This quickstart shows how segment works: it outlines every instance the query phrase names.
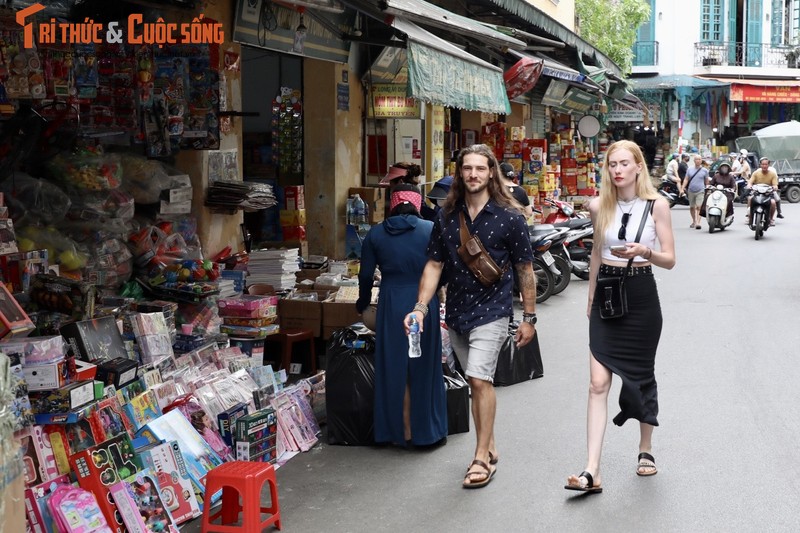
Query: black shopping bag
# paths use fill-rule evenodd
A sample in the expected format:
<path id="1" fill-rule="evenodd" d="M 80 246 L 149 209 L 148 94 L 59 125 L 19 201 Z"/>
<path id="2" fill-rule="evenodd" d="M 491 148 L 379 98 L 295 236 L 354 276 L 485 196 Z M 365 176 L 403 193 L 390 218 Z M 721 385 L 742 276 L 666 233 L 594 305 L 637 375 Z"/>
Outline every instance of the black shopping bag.
<path id="1" fill-rule="evenodd" d="M 444 375 L 444 382 L 446 390 L 448 426 L 448 435 L 469 432 L 470 408 L 469 391 L 469 387 L 465 379 L 456 373 L 452 377 L 448 375 Z"/>
<path id="2" fill-rule="evenodd" d="M 326 373 L 326 395 L 325 402 L 327 413 L 328 435 L 328 443 L 342 445 L 374 445 L 374 333 L 362 326 L 350 326 L 334 332 L 327 346 L 328 367 Z"/>
<path id="3" fill-rule="evenodd" d="M 543 365 L 538 340 L 538 330 L 531 342 L 521 348 L 517 348 L 514 337 L 518 325 L 512 323 L 509 327 L 509 334 L 500 351 L 497 366 L 494 377 L 494 386 L 506 386 L 511 385 L 543 376 Z"/>

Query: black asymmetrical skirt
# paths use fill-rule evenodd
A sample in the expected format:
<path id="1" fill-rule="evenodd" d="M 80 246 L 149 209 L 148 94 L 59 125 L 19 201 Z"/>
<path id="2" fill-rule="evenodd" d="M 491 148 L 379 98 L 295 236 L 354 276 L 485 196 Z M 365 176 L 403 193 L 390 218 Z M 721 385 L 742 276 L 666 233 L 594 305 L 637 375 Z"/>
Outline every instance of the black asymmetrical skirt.
<path id="1" fill-rule="evenodd" d="M 652 273 L 627 276 L 625 283 L 628 307 L 627 315 L 617 319 L 605 320 L 600 317 L 599 308 L 602 296 L 595 294 L 590 315 L 590 350 L 597 361 L 621 378 L 622 384 L 619 401 L 621 412 L 613 418 L 614 424 L 620 426 L 630 418 L 656 426 L 658 411 L 657 385 L 654 373 L 654 362 L 662 328 L 662 316 L 655 278 Z"/>

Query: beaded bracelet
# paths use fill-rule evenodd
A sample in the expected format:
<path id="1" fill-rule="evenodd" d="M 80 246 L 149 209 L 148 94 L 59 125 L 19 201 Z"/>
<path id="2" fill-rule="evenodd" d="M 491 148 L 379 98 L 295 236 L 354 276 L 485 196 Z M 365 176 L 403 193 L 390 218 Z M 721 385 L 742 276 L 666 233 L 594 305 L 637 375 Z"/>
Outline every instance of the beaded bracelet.
<path id="1" fill-rule="evenodd" d="M 428 306 L 420 302 L 417 302 L 414 306 L 414 311 L 416 311 L 422 313 L 423 317 L 426 317 L 429 311 Z"/>

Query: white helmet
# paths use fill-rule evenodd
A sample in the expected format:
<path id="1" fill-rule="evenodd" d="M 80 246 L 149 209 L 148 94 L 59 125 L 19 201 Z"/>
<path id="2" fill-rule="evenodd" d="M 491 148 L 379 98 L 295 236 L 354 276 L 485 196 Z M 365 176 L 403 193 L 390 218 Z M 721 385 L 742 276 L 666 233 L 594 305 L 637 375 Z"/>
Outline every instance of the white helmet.
<path id="1" fill-rule="evenodd" d="M 748 150 L 743 148 L 743 149 L 740 150 L 740 153 L 741 155 L 746 157 L 748 154 Z"/>

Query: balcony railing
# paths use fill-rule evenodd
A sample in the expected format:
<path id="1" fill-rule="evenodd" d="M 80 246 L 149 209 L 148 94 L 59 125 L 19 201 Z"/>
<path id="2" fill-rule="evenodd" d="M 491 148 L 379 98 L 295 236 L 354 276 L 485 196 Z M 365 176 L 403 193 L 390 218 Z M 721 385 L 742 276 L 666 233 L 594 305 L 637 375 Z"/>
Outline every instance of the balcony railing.
<path id="1" fill-rule="evenodd" d="M 637 41 L 634 45 L 633 49 L 634 55 L 633 62 L 633 66 L 658 66 L 658 57 L 659 43 L 656 41 Z"/>
<path id="2" fill-rule="evenodd" d="M 732 66 L 778 68 L 800 68 L 800 63 L 797 53 L 799 49 L 795 46 L 733 42 L 729 43 L 713 42 L 695 43 L 694 66 Z"/>

